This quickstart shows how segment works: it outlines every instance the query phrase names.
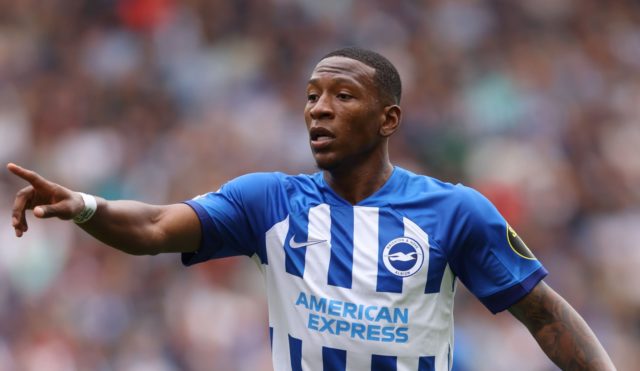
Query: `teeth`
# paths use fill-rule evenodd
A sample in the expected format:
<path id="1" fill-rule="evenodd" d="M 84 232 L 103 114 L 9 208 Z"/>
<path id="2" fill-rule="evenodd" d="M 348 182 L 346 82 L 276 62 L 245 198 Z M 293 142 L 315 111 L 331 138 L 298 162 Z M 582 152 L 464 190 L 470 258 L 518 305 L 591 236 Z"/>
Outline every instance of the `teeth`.
<path id="1" fill-rule="evenodd" d="M 319 136 L 315 139 L 318 141 L 322 141 L 329 140 L 332 138 L 328 136 Z"/>

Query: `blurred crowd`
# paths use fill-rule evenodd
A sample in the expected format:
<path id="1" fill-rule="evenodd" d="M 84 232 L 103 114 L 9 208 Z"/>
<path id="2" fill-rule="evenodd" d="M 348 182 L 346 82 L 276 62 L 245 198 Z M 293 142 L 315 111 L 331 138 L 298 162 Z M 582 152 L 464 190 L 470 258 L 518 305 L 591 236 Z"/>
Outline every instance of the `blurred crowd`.
<path id="1" fill-rule="evenodd" d="M 403 79 L 403 126 L 390 145 L 395 164 L 451 182 L 472 185 L 492 200 L 551 273 L 547 279 L 589 322 L 620 370 L 633 370 L 640 362 L 640 59 L 640 2 L 629 0 L 404 0 L 46 0 L 0 0 L 0 163 L 16 162 L 70 188 L 114 199 L 124 198 L 156 203 L 178 202 L 212 190 L 240 174 L 257 171 L 315 172 L 302 115 L 306 79 L 319 57 L 340 46 L 357 45 L 381 52 L 397 65 Z M 0 362 L 0 370 L 52 371 L 85 370 L 175 371 L 180 370 L 271 370 L 266 308 L 262 281 L 252 260 L 237 257 L 184 269 L 178 255 L 132 257 L 98 244 L 69 222 L 30 220 L 29 231 L 21 240 L 14 237 L 9 216 L 14 193 L 26 184 L 3 170 L 0 174 Z M 494 317 L 460 285 L 456 301 L 455 370 L 555 370 L 524 327 L 506 312 Z"/>

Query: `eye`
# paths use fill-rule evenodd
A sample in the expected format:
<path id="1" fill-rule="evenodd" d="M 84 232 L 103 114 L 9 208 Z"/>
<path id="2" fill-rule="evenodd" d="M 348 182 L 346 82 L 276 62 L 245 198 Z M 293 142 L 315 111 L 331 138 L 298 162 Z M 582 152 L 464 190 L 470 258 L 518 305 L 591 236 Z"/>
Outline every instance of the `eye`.
<path id="1" fill-rule="evenodd" d="M 308 102 L 315 102 L 317 101 L 319 97 L 318 94 L 309 93 L 308 95 L 307 93 L 307 98 Z"/>
<path id="2" fill-rule="evenodd" d="M 354 98 L 352 95 L 345 93 L 339 93 L 338 95 L 337 93 L 337 98 L 341 100 L 350 100 Z"/>

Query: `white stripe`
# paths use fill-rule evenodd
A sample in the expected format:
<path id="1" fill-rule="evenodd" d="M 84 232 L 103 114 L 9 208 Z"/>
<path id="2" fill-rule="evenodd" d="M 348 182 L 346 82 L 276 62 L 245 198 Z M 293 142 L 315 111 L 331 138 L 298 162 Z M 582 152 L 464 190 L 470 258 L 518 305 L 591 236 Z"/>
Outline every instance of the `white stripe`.
<path id="1" fill-rule="evenodd" d="M 353 258 L 352 281 L 352 289 L 359 291 L 367 291 L 376 292 L 377 285 L 378 265 L 378 229 L 379 209 L 375 207 L 370 207 L 354 206 L 354 213 Z"/>
<path id="2" fill-rule="evenodd" d="M 304 278 L 306 283 L 310 286 L 319 285 L 319 293 L 327 285 L 328 277 L 329 264 L 331 253 L 331 222 L 329 205 L 325 204 L 321 204 L 310 209 L 308 217 L 309 222 L 308 227 L 308 241 L 317 240 L 323 240 L 327 242 L 314 244 L 306 247 Z"/>
<path id="3" fill-rule="evenodd" d="M 281 336 L 277 333 L 277 329 L 274 328 L 273 336 L 272 351 L 272 356 L 273 366 L 275 371 L 291 371 L 291 364 L 289 354 L 290 354 L 289 349 L 288 343 L 283 340 L 288 339 L 287 336 Z"/>
<path id="4" fill-rule="evenodd" d="M 283 279 L 275 272 L 284 271 L 285 267 L 285 255 L 283 246 L 283 242 L 287 234 L 289 227 L 289 217 L 276 224 L 265 234 L 267 251 L 267 257 L 269 266 L 266 270 L 267 292 L 267 299 L 269 303 L 269 308 L 278 308 L 281 304 L 279 303 L 280 297 L 283 293 L 277 289 L 278 281 Z M 287 322 L 286 313 L 280 310 L 269 310 L 269 325 L 273 328 L 272 349 L 272 357 L 274 370 L 279 371 L 291 371 L 288 339 L 286 326 Z"/>
<path id="5" fill-rule="evenodd" d="M 280 270 L 284 271 L 285 267 L 285 254 L 283 242 L 287 234 L 289 227 L 289 215 L 284 220 L 276 224 L 265 233 L 265 240 L 268 264 L 271 267 L 266 271 L 272 275 L 275 270 Z"/>
<path id="6" fill-rule="evenodd" d="M 409 219 L 403 217 L 404 231 L 404 235 L 413 239 L 419 243 L 423 249 L 423 256 L 424 258 L 422 266 L 419 271 L 412 276 L 403 279 L 403 293 L 412 294 L 417 294 L 420 292 L 424 293 L 426 285 L 429 261 L 429 237 L 422 229 Z"/>
<path id="7" fill-rule="evenodd" d="M 308 342 L 302 341 L 302 369 L 305 371 L 313 371 L 322 370 L 323 366 L 322 353 L 322 346 Z"/>
<path id="8" fill-rule="evenodd" d="M 442 305 L 449 308 L 453 308 L 453 304 L 456 290 L 456 284 L 454 281 L 454 275 L 448 263 L 445 268 L 441 286 L 440 289 L 440 300 L 442 301 Z M 454 337 L 454 332 L 450 330 L 450 336 L 448 342 L 450 349 L 447 353 L 440 357 L 436 357 L 436 370 L 449 370 L 452 365 Z M 452 314 L 449 318 L 449 328 L 453 330 L 454 324 L 453 318 Z"/>
<path id="9" fill-rule="evenodd" d="M 442 293 L 454 291 L 455 293 L 454 275 L 448 263 L 447 263 L 444 271 L 443 278 L 441 283 L 440 292 Z"/>
<path id="10" fill-rule="evenodd" d="M 348 351 L 346 357 L 346 371 L 362 371 L 371 370 L 371 354 L 354 352 L 352 351 Z"/>
<path id="11" fill-rule="evenodd" d="M 410 357 L 397 357 L 397 370 L 406 370 L 411 371 L 415 370 L 417 371 L 419 366 L 419 357 L 417 356 L 414 356 Z"/>

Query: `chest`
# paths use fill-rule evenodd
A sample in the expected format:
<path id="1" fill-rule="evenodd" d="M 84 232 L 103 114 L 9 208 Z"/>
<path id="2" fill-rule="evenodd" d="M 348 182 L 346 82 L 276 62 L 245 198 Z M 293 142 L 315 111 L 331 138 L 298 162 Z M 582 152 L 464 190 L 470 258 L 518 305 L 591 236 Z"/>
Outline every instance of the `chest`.
<path id="1" fill-rule="evenodd" d="M 291 214 L 267 232 L 268 265 L 263 267 L 266 279 L 271 321 L 285 327 L 287 332 L 311 339 L 321 338 L 321 344 L 331 344 L 339 349 L 353 348 L 353 341 L 382 348 L 375 352 L 386 351 L 390 343 L 398 345 L 413 344 L 412 352 L 422 352 L 430 337 L 447 338 L 448 333 L 441 324 L 448 323 L 454 290 L 453 277 L 438 246 L 432 243 L 427 232 L 408 217 L 391 209 L 368 207 L 334 207 L 327 204 L 318 204 L 300 212 Z"/>
<path id="2" fill-rule="evenodd" d="M 389 207 L 341 206 L 318 204 L 290 213 L 273 248 L 282 249 L 282 268 L 286 273 L 303 279 L 309 285 L 319 289 L 324 286 L 337 287 L 367 294 L 376 293 L 434 293 L 439 291 L 446 264 L 445 256 L 439 246 L 431 241 L 427 231 L 429 226 L 422 226 L 405 215 Z"/>

